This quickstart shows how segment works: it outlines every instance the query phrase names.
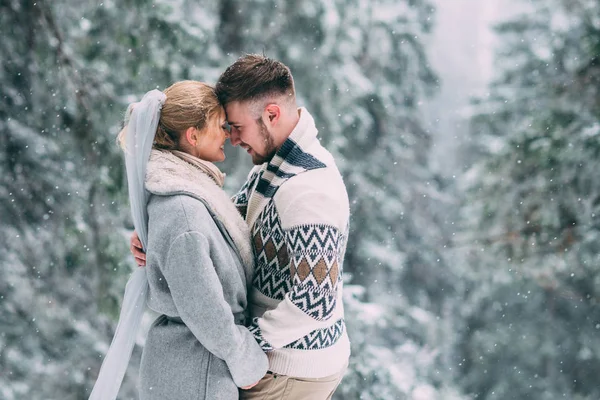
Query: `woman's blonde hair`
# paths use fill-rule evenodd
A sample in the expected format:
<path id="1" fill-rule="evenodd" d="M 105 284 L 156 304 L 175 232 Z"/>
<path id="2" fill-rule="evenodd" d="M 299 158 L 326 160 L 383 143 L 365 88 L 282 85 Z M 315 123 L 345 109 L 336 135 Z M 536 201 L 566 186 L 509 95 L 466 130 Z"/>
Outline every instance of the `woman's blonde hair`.
<path id="1" fill-rule="evenodd" d="M 222 109 L 214 90 L 210 85 L 197 81 L 186 80 L 178 82 L 163 90 L 166 97 L 165 103 L 163 104 L 156 134 L 154 139 L 153 148 L 168 150 L 175 150 L 179 148 L 181 134 L 190 127 L 194 127 L 200 130 L 204 129 L 211 118 L 219 113 Z M 120 147 L 125 148 L 126 125 L 117 136 Z"/>

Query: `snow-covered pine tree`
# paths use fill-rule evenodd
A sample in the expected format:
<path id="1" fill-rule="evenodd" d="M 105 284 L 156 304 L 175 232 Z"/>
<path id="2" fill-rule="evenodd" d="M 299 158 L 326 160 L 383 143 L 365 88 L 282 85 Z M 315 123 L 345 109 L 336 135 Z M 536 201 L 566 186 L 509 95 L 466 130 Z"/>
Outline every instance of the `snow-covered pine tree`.
<path id="1" fill-rule="evenodd" d="M 465 303 L 466 320 L 460 350 L 464 361 L 461 365 L 461 386 L 480 399 L 532 398 L 539 399 L 595 399 L 600 397 L 596 378 L 600 372 L 599 336 L 600 322 L 599 210 L 600 200 L 600 183 L 597 178 L 600 147 L 600 2 L 585 0 L 524 1 L 524 13 L 497 27 L 503 47 L 497 59 L 500 76 L 490 88 L 490 95 L 476 105 L 478 112 L 473 119 L 472 142 L 481 156 L 462 182 L 471 189 L 462 212 L 466 224 L 464 237 L 472 247 L 464 256 L 469 261 L 472 277 L 470 294 Z"/>
<path id="2" fill-rule="evenodd" d="M 93 317 L 100 312 L 115 313 L 116 301 L 108 274 L 113 275 L 126 248 L 120 235 L 114 233 L 116 208 L 106 191 L 111 185 L 111 162 L 115 161 L 115 152 L 107 151 L 107 126 L 97 127 L 92 121 L 97 89 L 92 75 L 80 67 L 80 60 L 72 51 L 70 33 L 72 18 L 79 9 L 74 3 L 69 6 L 44 2 L 14 1 L 0 4 L 0 29 L 3 39 L 0 44 L 3 61 L 0 71 L 3 99 L 0 105 L 0 180 L 1 246 L 0 259 L 4 276 L 0 285 L 0 315 L 2 330 L 0 337 L 0 397 L 6 399 L 85 398 L 91 367 L 96 361 L 94 348 L 103 337 L 106 326 Z"/>

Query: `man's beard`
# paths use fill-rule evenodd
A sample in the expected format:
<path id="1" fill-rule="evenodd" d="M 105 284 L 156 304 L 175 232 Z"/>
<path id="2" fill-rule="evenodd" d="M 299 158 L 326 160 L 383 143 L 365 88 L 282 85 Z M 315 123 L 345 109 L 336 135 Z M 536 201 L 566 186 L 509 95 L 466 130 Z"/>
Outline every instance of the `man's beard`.
<path id="1" fill-rule="evenodd" d="M 254 155 L 252 155 L 252 161 L 254 165 L 260 165 L 266 162 L 270 162 L 276 153 L 277 149 L 273 143 L 273 139 L 262 119 L 258 119 L 257 123 L 259 127 L 259 135 L 263 138 L 265 145 L 264 155 L 258 154 L 254 149 Z"/>

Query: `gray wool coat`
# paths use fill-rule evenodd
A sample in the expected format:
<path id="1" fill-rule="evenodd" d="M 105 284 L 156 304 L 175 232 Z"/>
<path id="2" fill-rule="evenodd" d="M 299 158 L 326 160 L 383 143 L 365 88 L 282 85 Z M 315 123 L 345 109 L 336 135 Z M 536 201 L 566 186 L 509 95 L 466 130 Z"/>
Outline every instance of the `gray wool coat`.
<path id="1" fill-rule="evenodd" d="M 209 177 L 195 167 L 169 153 L 153 151 L 147 169 L 146 188 L 151 194 L 148 204 L 148 217 L 147 273 L 149 284 L 148 307 L 162 315 L 150 327 L 142 355 L 140 378 L 140 399 L 145 400 L 192 399 L 229 400 L 238 398 L 238 387 L 253 384 L 265 375 L 269 361 L 250 332 L 244 326 L 247 304 L 247 289 L 252 276 L 252 256 L 244 241 L 249 241 L 246 226 L 227 196 Z"/>

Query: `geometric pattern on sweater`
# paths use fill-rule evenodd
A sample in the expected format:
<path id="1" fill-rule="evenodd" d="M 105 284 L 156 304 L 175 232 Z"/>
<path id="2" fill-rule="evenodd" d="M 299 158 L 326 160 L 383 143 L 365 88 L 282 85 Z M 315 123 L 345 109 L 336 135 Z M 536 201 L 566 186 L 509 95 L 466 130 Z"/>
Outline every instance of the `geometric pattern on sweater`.
<path id="1" fill-rule="evenodd" d="M 253 282 L 254 287 L 268 297 L 279 300 L 283 300 L 286 293 L 291 290 L 292 282 L 290 278 L 289 265 L 290 260 L 287 247 L 285 241 L 284 233 L 281 227 L 281 222 L 278 215 L 272 198 L 265 207 L 257 219 L 251 230 L 252 240 L 256 262 L 255 275 Z"/>
<path id="2" fill-rule="evenodd" d="M 326 167 L 326 165 L 310 154 L 303 151 L 300 145 L 289 137 L 277 152 L 276 155 L 267 166 L 266 170 L 275 177 L 286 180 L 295 175 L 291 170 L 295 170 L 299 167 L 306 171 Z M 256 186 L 255 190 L 266 198 L 272 198 L 279 187 L 277 184 L 273 185 L 270 179 L 266 179 L 261 176 Z"/>
<path id="3" fill-rule="evenodd" d="M 345 329 L 344 319 L 339 319 L 336 323 L 326 328 L 318 329 L 313 331 L 307 335 L 285 346 L 287 348 L 302 350 L 317 350 L 332 346 L 342 335 Z"/>
<path id="4" fill-rule="evenodd" d="M 337 299 L 337 293 L 334 291 L 321 290 L 309 285 L 294 285 L 289 293 L 289 298 L 292 303 L 307 315 L 318 321 L 323 321 L 329 319 L 332 315 L 336 305 Z"/>
<path id="5" fill-rule="evenodd" d="M 273 351 L 273 346 L 263 337 L 262 332 L 258 324 L 258 318 L 254 317 L 251 324 L 247 327 L 249 331 L 253 334 L 254 338 L 261 347 L 264 352 Z"/>
<path id="6" fill-rule="evenodd" d="M 290 291 L 292 286 L 289 277 L 286 280 L 286 275 L 266 267 L 262 266 L 255 269 L 255 275 L 253 281 L 253 287 L 255 288 L 267 297 L 278 300 L 284 300 L 285 294 Z"/>
<path id="7" fill-rule="evenodd" d="M 339 251 L 342 235 L 337 228 L 323 224 L 300 225 L 286 231 L 287 241 L 292 255 L 291 259 L 290 270 L 294 285 L 311 286 L 326 291 L 335 291 L 338 283 L 340 274 L 339 267 Z"/>
<path id="8" fill-rule="evenodd" d="M 341 274 L 339 249 L 343 246 L 343 236 L 339 230 L 333 226 L 322 224 L 308 224 L 294 227 L 286 231 L 286 238 L 291 256 L 290 269 L 293 285 L 289 297 L 290 301 L 306 314 L 319 321 L 327 320 L 331 317 L 336 306 L 337 298 L 337 289 Z"/>
<path id="9" fill-rule="evenodd" d="M 310 154 L 306 152 L 304 152 L 300 145 L 289 136 L 277 152 L 277 156 L 282 158 L 288 164 L 308 170 L 322 168 L 326 167 L 326 165 Z"/>
<path id="10" fill-rule="evenodd" d="M 260 174 L 258 172 L 254 172 L 246 181 L 242 187 L 231 199 L 238 211 L 244 219 L 246 218 L 248 202 L 249 200 L 251 188 L 254 186 Z"/>

